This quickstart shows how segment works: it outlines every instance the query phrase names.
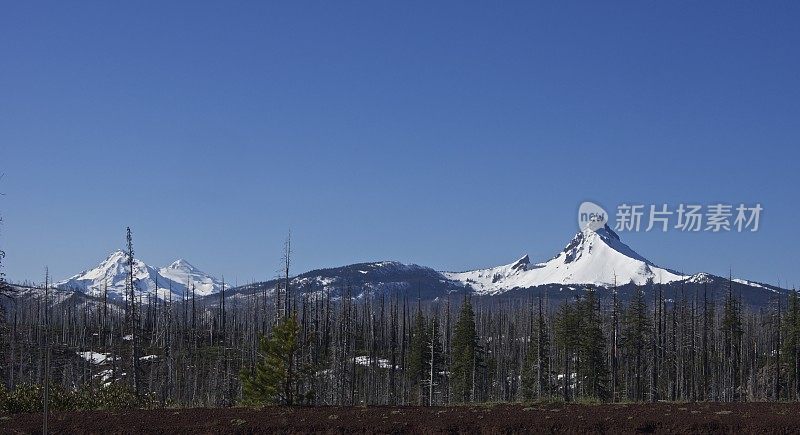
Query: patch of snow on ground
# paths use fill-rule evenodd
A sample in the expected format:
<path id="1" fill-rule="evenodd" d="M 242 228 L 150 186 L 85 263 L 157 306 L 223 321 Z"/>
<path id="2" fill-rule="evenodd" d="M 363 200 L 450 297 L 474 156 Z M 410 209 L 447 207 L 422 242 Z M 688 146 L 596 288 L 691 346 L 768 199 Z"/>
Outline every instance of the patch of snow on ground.
<path id="1" fill-rule="evenodd" d="M 92 364 L 100 365 L 105 363 L 111 359 L 111 355 L 107 353 L 102 353 L 91 351 L 86 351 L 80 352 L 79 350 L 76 354 Z"/>
<path id="2" fill-rule="evenodd" d="M 355 356 L 354 360 L 356 364 L 367 367 L 371 367 L 372 361 L 369 356 Z M 391 366 L 388 359 L 377 358 L 376 361 L 377 366 L 382 369 L 386 369 L 391 368 Z"/>

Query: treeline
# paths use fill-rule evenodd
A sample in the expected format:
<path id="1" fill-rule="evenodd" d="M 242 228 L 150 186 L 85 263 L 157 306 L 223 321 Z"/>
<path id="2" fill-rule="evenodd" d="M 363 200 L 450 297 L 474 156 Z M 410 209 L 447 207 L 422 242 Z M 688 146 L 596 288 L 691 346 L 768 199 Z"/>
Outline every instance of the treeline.
<path id="1" fill-rule="evenodd" d="M 71 390 L 122 385 L 165 406 L 229 406 L 247 401 L 346 405 L 377 404 L 441 404 L 533 400 L 654 401 L 747 401 L 800 399 L 800 305 L 796 295 L 777 296 L 770 307 L 743 307 L 734 287 L 712 289 L 667 300 L 656 284 L 640 288 L 629 301 L 619 301 L 613 289 L 574 291 L 574 297 L 550 303 L 547 297 L 511 300 L 474 298 L 460 294 L 423 303 L 409 294 L 374 294 L 350 288 L 338 293 L 291 294 L 284 285 L 276 291 L 197 299 L 191 291 L 172 301 L 139 294 L 122 305 L 103 298 L 53 301 L 53 292 L 41 290 L 38 297 L 17 297 L 5 313 L 1 374 L 7 390 L 49 382 Z M 271 386 L 283 369 L 294 370 L 293 380 L 281 384 L 279 393 Z M 714 302 L 713 292 L 726 292 L 722 303 Z M 291 332 L 281 328 L 289 318 L 294 322 Z"/>

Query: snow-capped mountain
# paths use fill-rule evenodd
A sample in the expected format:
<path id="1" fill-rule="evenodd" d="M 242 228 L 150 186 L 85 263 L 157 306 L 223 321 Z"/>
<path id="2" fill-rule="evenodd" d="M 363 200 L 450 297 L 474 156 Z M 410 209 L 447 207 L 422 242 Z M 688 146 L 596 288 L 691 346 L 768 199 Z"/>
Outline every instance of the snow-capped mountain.
<path id="1" fill-rule="evenodd" d="M 665 297 L 675 299 L 709 292 L 709 297 L 718 298 L 730 291 L 735 291 L 747 304 L 766 305 L 778 294 L 786 294 L 786 289 L 742 279 L 730 279 L 706 273 L 684 275 L 667 268 L 658 266 L 621 241 L 619 236 L 607 226 L 595 230 L 585 229 L 577 233 L 563 250 L 549 260 L 533 264 L 527 255 L 508 265 L 464 272 L 441 272 L 429 267 L 390 261 L 354 264 L 340 267 L 314 270 L 292 277 L 290 283 L 293 294 L 363 297 L 374 295 L 430 300 L 466 292 L 479 296 L 512 298 L 546 294 L 551 300 L 568 298 L 587 286 L 603 289 L 617 288 L 619 297 L 624 299 L 631 295 L 637 286 L 644 286 L 647 291 L 657 285 L 662 287 Z M 180 296 L 194 285 L 197 297 L 209 296 L 222 290 L 222 282 L 198 269 L 184 260 L 178 260 L 166 267 L 154 268 L 136 259 L 134 265 L 135 286 L 140 294 L 150 294 L 156 290 L 160 298 L 168 297 L 170 288 L 175 296 Z M 106 285 L 111 298 L 123 298 L 128 271 L 127 255 L 117 250 L 98 266 L 56 284 L 61 290 L 73 289 L 88 295 L 101 296 Z M 266 294 L 270 297 L 283 280 L 275 279 L 233 288 L 226 292 L 226 297 L 236 298 Z M 207 302 L 213 304 L 219 302 L 215 296 Z"/>
<path id="2" fill-rule="evenodd" d="M 177 286 L 178 290 L 182 292 L 186 285 L 194 286 L 196 295 L 200 295 L 205 296 L 220 291 L 222 287 L 222 281 L 205 273 L 183 259 L 179 259 L 169 265 L 169 266 L 158 269 L 160 276 L 171 282 L 181 284 Z M 173 284 L 173 290 L 175 290 L 175 284 Z"/>
<path id="3" fill-rule="evenodd" d="M 440 272 L 428 267 L 388 261 L 356 264 L 334 268 L 309 271 L 291 279 L 291 289 L 298 294 L 330 294 L 336 297 L 346 296 L 363 297 L 367 294 L 429 300 L 467 292 L 484 297 L 527 298 L 538 295 L 545 295 L 552 300 L 569 298 L 588 286 L 603 289 L 616 288 L 621 299 L 629 298 L 639 285 L 649 292 L 656 286 L 660 286 L 666 298 L 702 297 L 707 290 L 709 298 L 721 298 L 730 290 L 741 296 L 745 304 L 766 305 L 778 294 L 785 294 L 787 290 L 772 286 L 741 279 L 729 279 L 707 273 L 684 275 L 667 268 L 658 266 L 623 243 L 615 232 L 606 226 L 595 230 L 585 229 L 577 233 L 563 250 L 548 261 L 533 264 L 527 254 L 513 263 L 497 267 L 463 272 Z M 272 293 L 281 280 L 274 280 L 238 287 L 229 293 L 233 298 L 263 292 Z"/>
<path id="4" fill-rule="evenodd" d="M 155 292 L 161 298 L 167 298 L 170 291 L 177 296 L 194 287 L 197 296 L 204 296 L 219 291 L 222 286 L 222 282 L 196 268 L 186 261 L 181 259 L 174 262 L 168 266 L 157 269 L 146 264 L 138 259 L 134 259 L 133 266 L 134 284 L 138 294 L 151 294 Z M 113 252 L 95 268 L 84 271 L 68 279 L 59 282 L 54 285 L 60 289 L 76 290 L 90 295 L 99 296 L 103 295 L 106 288 L 110 298 L 119 299 L 124 297 L 129 270 L 127 254 L 120 250 Z"/>
<path id="5" fill-rule="evenodd" d="M 516 262 L 506 265 L 487 269 L 456 273 L 443 272 L 445 277 L 471 287 L 479 294 L 496 294 L 516 288 L 528 288 L 551 284 L 576 285 L 589 285 L 604 287 L 629 284 L 643 285 L 649 282 L 665 284 L 689 278 L 676 272 L 657 266 L 634 251 L 620 240 L 619 236 L 607 226 L 594 230 L 587 228 L 577 233 L 567 246 L 549 261 L 532 265 L 527 254 Z"/>

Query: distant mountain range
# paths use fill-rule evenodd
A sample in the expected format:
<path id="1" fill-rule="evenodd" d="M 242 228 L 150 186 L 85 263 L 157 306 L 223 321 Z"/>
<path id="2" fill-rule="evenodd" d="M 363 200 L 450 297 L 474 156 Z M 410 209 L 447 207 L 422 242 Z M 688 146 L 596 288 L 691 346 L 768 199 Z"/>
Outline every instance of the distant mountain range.
<path id="1" fill-rule="evenodd" d="M 222 281 L 198 269 L 185 260 L 179 259 L 167 266 L 158 268 L 152 267 L 138 259 L 134 259 L 134 284 L 138 293 L 143 294 L 156 294 L 161 298 L 167 298 L 171 292 L 175 296 L 179 296 L 188 290 L 194 289 L 196 296 L 205 296 L 219 292 L 222 288 Z M 107 291 L 109 297 L 113 299 L 123 299 L 126 286 L 126 282 L 129 274 L 128 255 L 120 249 L 113 252 L 95 268 L 89 269 L 55 284 L 57 288 L 67 290 L 76 290 L 90 295 L 101 296 Z"/>
<path id="2" fill-rule="evenodd" d="M 654 286 L 660 286 L 668 299 L 702 297 L 704 292 L 717 299 L 729 290 L 740 296 L 746 304 L 764 305 L 773 300 L 776 294 L 785 294 L 789 290 L 742 279 L 730 279 L 706 273 L 687 275 L 656 265 L 623 243 L 614 231 L 607 226 L 595 230 L 585 229 L 577 233 L 562 251 L 549 260 L 533 264 L 527 255 L 512 263 L 496 267 L 463 272 L 442 272 L 428 267 L 388 261 L 355 264 L 334 268 L 314 270 L 291 278 L 291 289 L 298 294 L 331 294 L 334 298 L 349 294 L 353 297 L 362 297 L 368 294 L 391 295 L 429 300 L 466 292 L 479 297 L 528 298 L 545 294 L 550 299 L 565 299 L 589 286 L 599 289 L 616 289 L 622 299 L 626 299 L 637 286 L 645 286 L 647 291 Z M 222 281 L 201 271 L 184 260 L 178 260 L 165 267 L 153 268 L 137 259 L 133 262 L 137 292 L 155 294 L 164 299 L 171 292 L 177 297 L 194 286 L 197 297 L 205 297 L 218 293 L 222 287 Z M 59 289 L 80 292 L 90 295 L 101 295 L 106 287 L 111 298 L 123 298 L 128 271 L 127 254 L 117 250 L 97 266 L 56 284 Z M 226 292 L 226 297 L 240 298 L 252 294 L 272 293 L 282 280 L 276 279 L 232 288 Z"/>

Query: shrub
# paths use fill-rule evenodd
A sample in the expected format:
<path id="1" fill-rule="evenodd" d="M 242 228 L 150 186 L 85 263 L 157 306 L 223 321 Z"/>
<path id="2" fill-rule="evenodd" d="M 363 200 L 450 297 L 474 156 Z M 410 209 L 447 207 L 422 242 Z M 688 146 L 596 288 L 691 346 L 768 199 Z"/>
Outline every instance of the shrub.
<path id="1" fill-rule="evenodd" d="M 42 406 L 42 393 L 40 385 L 26 384 L 19 384 L 14 390 L 8 391 L 5 395 L 5 399 L 3 404 L 4 410 L 9 413 L 34 412 L 41 410 Z"/>
<path id="2" fill-rule="evenodd" d="M 49 390 L 49 409 L 56 411 L 96 410 L 118 410 L 156 407 L 157 402 L 152 395 L 137 397 L 133 391 L 125 385 L 112 385 L 99 389 L 88 386 L 75 390 L 69 390 L 57 385 L 52 385 Z M 40 412 L 43 410 L 43 386 L 32 384 L 22 384 L 10 391 L 0 390 L 0 410 L 9 413 Z"/>

